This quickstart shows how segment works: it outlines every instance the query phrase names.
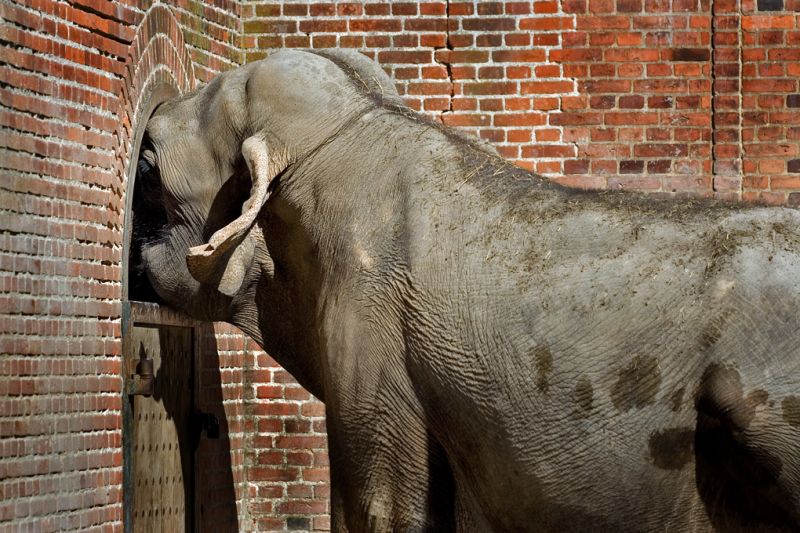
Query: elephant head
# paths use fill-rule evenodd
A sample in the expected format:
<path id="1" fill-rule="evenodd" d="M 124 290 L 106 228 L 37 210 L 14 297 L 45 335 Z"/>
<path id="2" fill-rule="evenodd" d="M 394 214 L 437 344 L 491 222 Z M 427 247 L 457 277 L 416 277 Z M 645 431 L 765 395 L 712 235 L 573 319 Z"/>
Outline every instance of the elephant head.
<path id="1" fill-rule="evenodd" d="M 305 231 L 299 221 L 306 214 L 309 194 L 299 193 L 304 199 L 294 197 L 289 182 L 297 166 L 309 160 L 316 150 L 376 105 L 403 105 L 390 79 L 378 66 L 356 52 L 334 50 L 321 53 L 282 51 L 256 62 L 220 75 L 204 87 L 161 104 L 149 120 L 140 152 L 138 194 L 145 196 L 135 222 L 148 228 L 140 233 L 132 257 L 141 258 L 141 267 L 160 299 L 198 319 L 234 322 L 263 345 L 271 338 L 281 338 L 282 346 L 266 347 L 272 352 L 304 344 L 292 340 L 292 331 L 303 337 L 295 316 L 303 313 L 303 305 L 313 305 L 296 294 L 297 284 L 310 283 L 301 273 L 311 271 L 301 238 L 286 242 Z M 293 264 L 299 272 L 287 273 Z"/>
<path id="2" fill-rule="evenodd" d="M 151 196 L 147 201 L 162 224 L 157 234 L 150 233 L 145 242 L 139 242 L 144 269 L 155 291 L 163 300 L 201 319 L 230 320 L 231 306 L 272 269 L 267 242 L 254 229 L 274 187 L 273 180 L 305 158 L 351 120 L 361 115 L 371 102 L 352 87 L 354 78 L 362 81 L 372 96 L 401 103 L 388 77 L 370 61 L 355 52 L 333 51 L 323 54 L 283 50 L 266 59 L 218 76 L 209 85 L 160 105 L 147 124 L 140 157 L 140 176 L 155 182 L 141 189 Z"/>

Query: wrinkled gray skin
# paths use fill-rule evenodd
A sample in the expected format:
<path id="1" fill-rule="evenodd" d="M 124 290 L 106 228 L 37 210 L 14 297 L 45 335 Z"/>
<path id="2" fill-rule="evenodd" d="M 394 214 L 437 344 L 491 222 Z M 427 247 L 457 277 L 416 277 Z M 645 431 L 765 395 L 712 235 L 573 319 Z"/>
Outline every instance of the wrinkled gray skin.
<path id="1" fill-rule="evenodd" d="M 144 245 L 145 266 L 153 286 L 166 301 L 196 318 L 233 322 L 256 340 L 326 405 L 331 461 L 333 530 L 338 531 L 786 531 L 799 529 L 800 509 L 800 213 L 794 210 L 716 206 L 710 203 L 659 201 L 629 194 L 587 193 L 561 188 L 509 164 L 478 143 L 422 119 L 404 107 L 381 68 L 354 53 L 285 51 L 220 76 L 201 90 L 162 105 L 147 126 L 154 149 L 144 154 L 160 171 L 169 219 L 162 241 Z M 186 256 L 239 215 L 251 184 L 245 154 L 268 154 L 272 193 L 231 249 L 189 273 Z"/>

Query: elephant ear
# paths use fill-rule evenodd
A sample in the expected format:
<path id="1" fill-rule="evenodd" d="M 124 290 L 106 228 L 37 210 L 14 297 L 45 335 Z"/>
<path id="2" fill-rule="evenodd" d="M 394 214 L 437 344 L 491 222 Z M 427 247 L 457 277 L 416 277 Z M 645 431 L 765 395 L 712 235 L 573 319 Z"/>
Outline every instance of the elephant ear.
<path id="1" fill-rule="evenodd" d="M 269 186 L 272 180 L 288 166 L 289 160 L 285 146 L 270 135 L 262 132 L 245 140 L 242 145 L 242 154 L 250 172 L 252 184 L 249 198 L 244 202 L 241 215 L 233 221 L 213 234 L 208 243 L 190 248 L 186 258 L 188 269 L 192 276 L 201 283 L 217 286 L 219 291 L 230 296 L 234 295 L 241 287 L 248 269 L 253 259 L 255 247 L 251 240 L 247 237 L 269 195 Z"/>

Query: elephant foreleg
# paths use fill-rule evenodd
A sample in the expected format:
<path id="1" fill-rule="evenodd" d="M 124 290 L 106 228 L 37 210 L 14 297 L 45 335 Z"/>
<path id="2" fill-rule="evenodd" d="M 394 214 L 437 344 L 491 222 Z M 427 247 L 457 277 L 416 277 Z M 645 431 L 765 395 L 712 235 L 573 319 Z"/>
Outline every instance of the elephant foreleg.
<path id="1" fill-rule="evenodd" d="M 386 426 L 365 423 L 347 428 L 343 426 L 328 436 L 331 460 L 332 522 L 333 531 L 368 532 L 446 532 L 455 530 L 454 488 L 452 475 L 442 450 L 421 424 L 410 428 L 406 419 Z"/>

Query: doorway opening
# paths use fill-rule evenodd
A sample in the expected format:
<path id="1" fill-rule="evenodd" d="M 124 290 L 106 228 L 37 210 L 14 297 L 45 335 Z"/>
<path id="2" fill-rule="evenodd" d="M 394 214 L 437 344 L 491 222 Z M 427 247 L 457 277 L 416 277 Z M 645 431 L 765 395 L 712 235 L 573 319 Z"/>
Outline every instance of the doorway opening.
<path id="1" fill-rule="evenodd" d="M 237 527 L 236 501 L 230 464 L 230 443 L 223 405 L 221 380 L 213 326 L 193 320 L 167 307 L 151 285 L 141 264 L 141 244 L 158 238 L 167 221 L 159 175 L 151 157 L 153 148 L 145 132 L 146 123 L 160 103 L 179 94 L 174 87 L 162 83 L 149 91 L 134 127 L 127 181 L 123 258 L 122 347 L 123 395 L 122 401 L 123 471 L 123 523 L 125 532 L 236 531 Z M 214 461 L 214 469 L 200 462 Z"/>

